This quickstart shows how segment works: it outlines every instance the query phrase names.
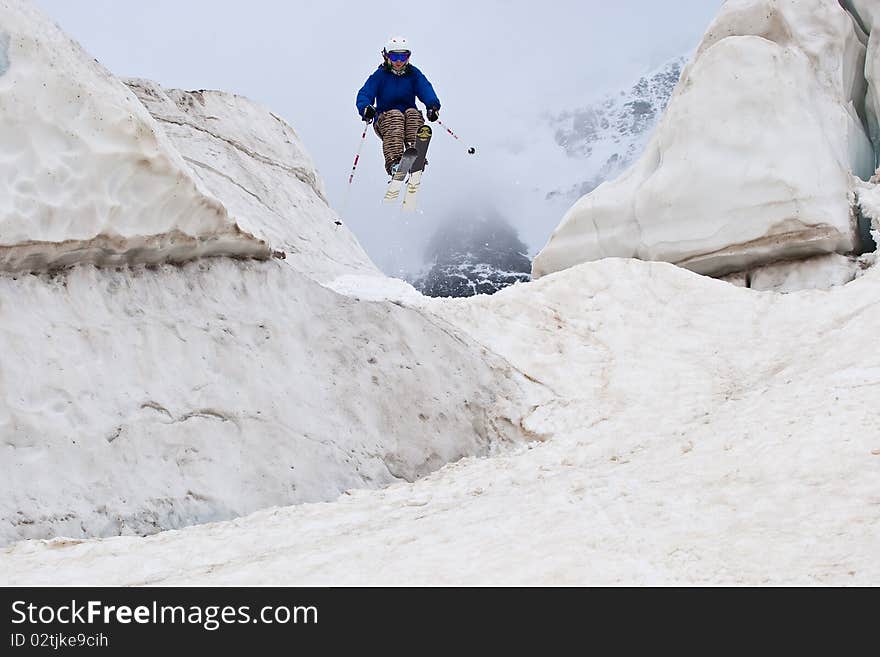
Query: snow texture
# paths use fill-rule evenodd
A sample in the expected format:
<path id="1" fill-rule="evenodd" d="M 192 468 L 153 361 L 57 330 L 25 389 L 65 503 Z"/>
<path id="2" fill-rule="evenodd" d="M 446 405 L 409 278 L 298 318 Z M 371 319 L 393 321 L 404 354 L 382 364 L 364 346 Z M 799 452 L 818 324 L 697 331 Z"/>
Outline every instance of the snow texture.
<path id="1" fill-rule="evenodd" d="M 612 256 L 669 261 L 704 274 L 721 275 L 774 261 L 827 253 L 849 253 L 858 247 L 857 226 L 852 206 L 857 177 L 867 179 L 874 170 L 874 154 L 863 124 L 866 50 L 858 26 L 838 4 L 817 0 L 728 0 L 708 30 L 691 63 L 686 68 L 664 116 L 642 158 L 616 181 L 603 185 L 573 205 L 532 265 L 536 278 L 581 262 Z"/>
<path id="2" fill-rule="evenodd" d="M 782 261 L 757 267 L 747 271 L 720 277 L 724 280 L 740 287 L 747 287 L 757 291 L 770 291 L 786 293 L 810 289 L 826 289 L 847 284 L 862 274 L 872 264 L 868 259 L 836 254 L 829 254 L 791 261 Z"/>
<path id="3" fill-rule="evenodd" d="M 129 80 L 128 84 L 163 129 L 191 169 L 196 180 L 238 217 L 239 225 L 286 254 L 288 262 L 298 270 L 318 281 L 330 280 L 346 273 L 373 274 L 378 271 L 349 230 L 336 224 L 338 217 L 328 204 L 313 162 L 295 131 L 282 119 L 265 108 L 241 96 L 217 91 L 187 91 L 165 89 L 148 80 Z"/>
<path id="4" fill-rule="evenodd" d="M 880 29 L 880 8 L 874 0 L 844 0 L 843 4 L 850 12 L 857 25 L 857 30 L 860 34 L 862 42 L 866 44 L 867 50 L 865 71 L 867 82 L 867 95 L 865 103 L 865 110 L 870 136 L 874 145 L 875 153 L 880 153 L 880 102 Z"/>
<path id="5" fill-rule="evenodd" d="M 880 378 L 880 352 L 872 348 L 880 315 L 880 271 L 875 268 L 844 288 L 781 295 L 742 289 L 661 263 L 610 259 L 577 267 L 483 298 L 422 301 L 426 308 L 465 331 L 550 390 L 554 396 L 537 405 L 524 425 L 542 440 L 483 459 L 466 458 L 416 482 L 373 491 L 351 490 L 332 503 L 265 510 L 246 518 L 148 537 L 87 541 L 63 539 L 22 543 L 0 552 L 0 581 L 10 584 L 313 585 L 526 584 L 630 584 L 873 585 L 880 581 L 880 500 L 876 478 L 880 454 L 880 422 L 874 408 Z"/>
<path id="6" fill-rule="evenodd" d="M 344 489 L 380 486 L 421 476 L 465 455 L 486 455 L 501 443 L 523 441 L 519 415 L 531 384 L 502 360 L 448 328 L 394 304 L 358 302 L 321 287 L 282 262 L 257 263 L 215 259 L 178 267 L 111 271 L 82 266 L 55 276 L 0 277 L 0 297 L 3 301 L 0 339 L 5 357 L 0 379 L 0 435 L 3 439 L 0 472 L 0 542 L 63 535 L 77 537 L 143 533 L 236 516 L 269 506 L 334 499 Z"/>
<path id="7" fill-rule="evenodd" d="M 269 245 L 242 230 L 226 208 L 197 183 L 183 159 L 134 95 L 30 4 L 17 0 L 0 1 L 0 141 L 3 145 L 0 172 L 6 191 L 0 200 L 0 269 L 17 271 L 54 268 L 87 261 L 104 264 L 178 262 L 209 254 L 264 258 L 269 257 Z"/>

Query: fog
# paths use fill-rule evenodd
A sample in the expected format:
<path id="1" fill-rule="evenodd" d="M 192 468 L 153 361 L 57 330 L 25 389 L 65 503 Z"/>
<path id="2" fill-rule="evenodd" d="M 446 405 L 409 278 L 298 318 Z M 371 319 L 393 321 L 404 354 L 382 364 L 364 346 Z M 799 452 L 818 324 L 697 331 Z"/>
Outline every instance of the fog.
<path id="1" fill-rule="evenodd" d="M 546 185 L 552 182 L 555 169 L 578 166 L 555 145 L 543 116 L 582 106 L 605 93 L 629 86 L 640 76 L 671 58 L 694 49 L 722 0 L 618 0 L 614 3 L 589 0 L 446 2 L 373 2 L 360 4 L 338 0 L 252 0 L 246 3 L 221 0 L 34 0 L 67 32 L 117 76 L 150 78 L 169 88 L 220 89 L 249 97 L 271 109 L 295 128 L 315 161 L 333 205 L 379 267 L 392 275 L 414 274 L 421 266 L 426 243 L 436 227 L 474 201 L 495 209 L 515 227 L 533 255 L 544 244 L 568 205 L 545 201 Z M 370 128 L 354 182 L 349 188 L 348 179 L 364 127 L 353 106 L 358 89 L 379 64 L 383 41 L 395 34 L 406 35 L 413 47 L 412 63 L 426 73 L 442 102 L 441 120 L 464 140 L 459 143 L 436 125 L 416 213 L 404 214 L 398 207 L 381 205 L 386 178 L 379 140 Z M 469 156 L 467 146 L 474 146 L 478 153 Z"/>

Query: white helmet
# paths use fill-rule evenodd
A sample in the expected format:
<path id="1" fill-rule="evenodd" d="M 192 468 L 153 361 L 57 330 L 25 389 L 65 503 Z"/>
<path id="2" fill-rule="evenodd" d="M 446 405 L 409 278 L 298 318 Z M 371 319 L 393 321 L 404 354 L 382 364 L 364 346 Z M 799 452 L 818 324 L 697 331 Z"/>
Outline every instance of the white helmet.
<path id="1" fill-rule="evenodd" d="M 411 52 L 410 46 L 406 37 L 399 36 L 392 37 L 386 42 L 383 54 L 396 51 L 404 51 Z"/>

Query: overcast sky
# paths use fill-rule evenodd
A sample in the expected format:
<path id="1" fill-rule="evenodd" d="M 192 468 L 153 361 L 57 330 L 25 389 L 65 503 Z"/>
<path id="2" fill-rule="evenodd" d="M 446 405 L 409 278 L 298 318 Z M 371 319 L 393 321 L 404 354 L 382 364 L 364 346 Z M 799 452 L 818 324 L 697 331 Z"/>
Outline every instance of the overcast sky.
<path id="1" fill-rule="evenodd" d="M 405 1 L 359 3 L 337 0 L 33 0 L 92 55 L 119 77 L 145 77 L 169 87 L 188 89 L 220 89 L 244 95 L 266 105 L 296 129 L 314 159 L 335 209 L 343 211 L 349 173 L 363 128 L 354 108 L 355 93 L 380 62 L 379 51 L 389 35 L 402 34 L 413 44 L 413 61 L 431 80 L 443 104 L 441 119 L 479 152 L 469 157 L 463 145 L 436 129 L 420 198 L 421 211 L 411 216 L 381 204 L 386 179 L 378 139 L 370 132 L 343 219 L 378 265 L 393 274 L 416 268 L 429 233 L 444 219 L 467 220 L 468 208 L 475 203 L 498 208 L 517 228 L 534 255 L 560 220 L 559 208 L 543 208 L 523 201 L 535 163 L 524 146 L 535 132 L 540 114 L 579 107 L 607 91 L 630 86 L 639 76 L 671 58 L 695 48 L 722 0 L 614 0 L 479 0 L 416 3 Z"/>

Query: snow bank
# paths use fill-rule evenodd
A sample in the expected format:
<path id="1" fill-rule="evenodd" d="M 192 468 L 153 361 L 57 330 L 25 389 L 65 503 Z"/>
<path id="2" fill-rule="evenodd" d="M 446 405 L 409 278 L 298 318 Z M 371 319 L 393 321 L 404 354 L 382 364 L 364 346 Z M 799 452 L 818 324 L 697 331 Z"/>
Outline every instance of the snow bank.
<path id="1" fill-rule="evenodd" d="M 205 255 L 228 255 L 263 258 L 270 257 L 269 244 L 242 229 L 221 202 L 193 177 L 192 172 L 154 120 L 124 84 L 117 80 L 31 5 L 20 0 L 0 1 L 0 176 L 6 189 L 0 200 L 0 270 L 30 270 L 52 268 L 85 262 L 107 264 L 182 261 Z"/>
<path id="2" fill-rule="evenodd" d="M 54 275 L 0 276 L 0 342 L 4 356 L 0 379 L 0 544 L 26 538 L 106 536 L 149 532 L 237 516 L 271 506 L 330 500 L 348 488 L 369 488 L 417 478 L 465 455 L 486 455 L 494 448 L 526 439 L 520 424 L 535 388 L 511 366 L 453 328 L 395 304 L 355 301 L 316 284 L 282 261 L 244 262 L 220 258 L 179 266 L 114 270 L 79 267 Z"/>
<path id="3" fill-rule="evenodd" d="M 0 451 L 0 542 L 65 535 L 76 537 L 144 533 L 237 516 L 270 506 L 333 499 L 346 489 L 377 487 L 417 478 L 463 456 L 485 455 L 499 446 L 525 440 L 521 411 L 543 392 L 506 363 L 446 323 L 387 301 L 373 303 L 343 296 L 317 283 L 372 278 L 379 287 L 389 286 L 329 206 L 313 163 L 292 127 L 263 107 L 230 93 L 169 91 L 143 79 L 120 83 L 26 3 L 0 0 L 0 174 L 9 185 L 0 207 L 0 270 L 0 314 Z M 171 266 L 204 255 L 248 256 L 252 259 L 219 258 Z M 33 271 L 79 265 L 53 274 Z M 98 269 L 89 263 L 126 265 Z"/>
<path id="4" fill-rule="evenodd" d="M 313 162 L 293 128 L 267 109 L 243 97 L 219 91 L 193 91 L 169 90 L 147 80 L 129 80 L 128 84 L 163 129 L 191 169 L 196 180 L 236 216 L 240 227 L 286 253 L 288 262 L 298 270 L 322 282 L 347 274 L 375 275 L 379 273 L 350 231 L 336 223 L 338 216 L 329 206 Z"/>
<path id="5" fill-rule="evenodd" d="M 536 405 L 524 424 L 549 440 L 484 459 L 465 459 L 416 482 L 373 491 L 352 491 L 332 503 L 265 510 L 247 518 L 148 537 L 81 542 L 66 540 L 22 543 L 0 552 L 0 580 L 10 585 L 71 584 L 254 585 L 614 585 L 618 584 L 875 585 L 880 579 L 880 508 L 876 473 L 880 459 L 880 423 L 876 411 L 880 351 L 874 348 L 880 316 L 880 269 L 834 291 L 782 295 L 744 290 L 661 263 L 610 259 L 570 269 L 481 299 L 430 301 L 431 310 L 501 355 L 556 395 Z"/>
<path id="6" fill-rule="evenodd" d="M 701 273 L 719 275 L 779 259 L 853 250 L 858 243 L 853 206 L 855 175 L 867 179 L 874 169 L 874 155 L 860 116 L 865 90 L 863 73 L 866 51 L 854 21 L 839 5 L 821 0 L 729 0 L 708 30 L 693 61 L 687 67 L 660 124 L 643 157 L 616 181 L 603 185 L 573 205 L 533 264 L 535 278 L 585 261 L 614 256 L 669 261 Z"/>

